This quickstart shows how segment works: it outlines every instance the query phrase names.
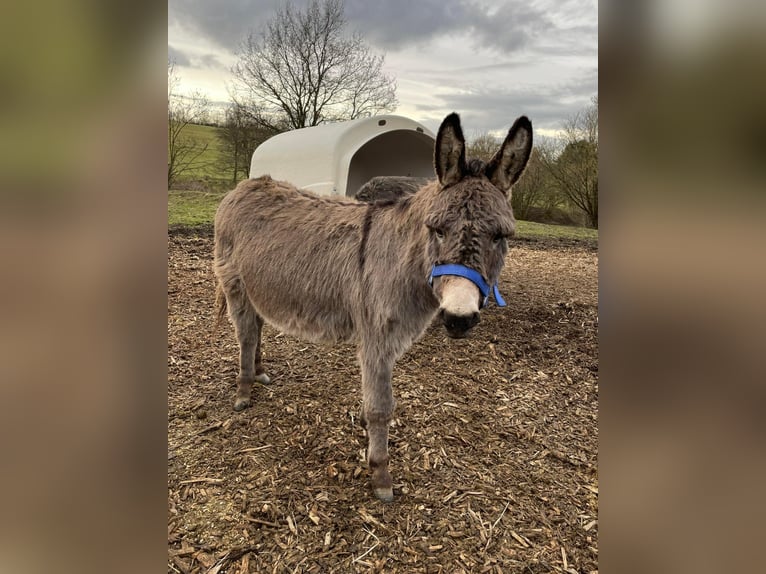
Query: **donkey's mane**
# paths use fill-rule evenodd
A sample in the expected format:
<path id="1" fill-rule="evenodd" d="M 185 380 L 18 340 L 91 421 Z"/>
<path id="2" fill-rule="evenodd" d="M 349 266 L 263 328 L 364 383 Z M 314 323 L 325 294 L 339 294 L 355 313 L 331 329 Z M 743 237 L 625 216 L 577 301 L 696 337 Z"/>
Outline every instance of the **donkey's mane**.
<path id="1" fill-rule="evenodd" d="M 467 166 L 467 176 L 482 176 L 485 172 L 486 164 L 483 160 L 474 158 L 469 160 Z"/>

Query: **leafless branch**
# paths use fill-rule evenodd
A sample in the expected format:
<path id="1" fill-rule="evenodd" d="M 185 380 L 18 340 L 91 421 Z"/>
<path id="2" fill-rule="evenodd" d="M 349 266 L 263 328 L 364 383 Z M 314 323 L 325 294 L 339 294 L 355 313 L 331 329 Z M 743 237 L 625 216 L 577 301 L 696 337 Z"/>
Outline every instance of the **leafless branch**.
<path id="1" fill-rule="evenodd" d="M 202 164 L 202 158 L 208 147 L 208 143 L 194 138 L 189 133 L 188 126 L 192 124 L 201 123 L 207 119 L 209 104 L 208 100 L 200 93 L 195 93 L 189 96 L 181 96 L 176 92 L 179 82 L 179 78 L 175 70 L 174 62 L 168 60 L 168 188 L 172 187 L 179 177 Z"/>
<path id="2" fill-rule="evenodd" d="M 572 205 L 579 209 L 586 215 L 589 225 L 598 228 L 598 98 L 594 97 L 589 107 L 567 119 L 563 125 L 561 145 L 564 149 L 557 149 L 554 145 L 545 149 L 542 158 L 547 171 L 557 187 Z"/>
<path id="3" fill-rule="evenodd" d="M 250 33 L 241 46 L 238 60 L 233 69 L 238 101 L 259 107 L 258 120 L 264 128 L 275 129 L 281 121 L 292 128 L 314 126 L 326 121 L 357 118 L 396 109 L 395 81 L 384 72 L 385 56 L 372 53 L 369 47 L 358 34 L 347 35 L 343 0 L 313 0 L 304 11 L 299 10 L 287 2 L 259 34 Z"/>

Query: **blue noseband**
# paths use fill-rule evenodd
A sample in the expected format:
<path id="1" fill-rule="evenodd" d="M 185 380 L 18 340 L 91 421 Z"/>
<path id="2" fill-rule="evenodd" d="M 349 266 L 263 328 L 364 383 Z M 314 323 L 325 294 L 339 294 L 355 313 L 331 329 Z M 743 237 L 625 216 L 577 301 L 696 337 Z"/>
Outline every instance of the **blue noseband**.
<path id="1" fill-rule="evenodd" d="M 505 307 L 506 303 L 499 292 L 497 281 L 491 288 L 479 272 L 460 264 L 442 264 L 433 266 L 429 279 L 429 285 L 432 285 L 433 279 L 435 277 L 447 275 L 460 276 L 470 280 L 479 288 L 483 297 L 482 307 L 486 306 L 491 291 L 499 307 Z"/>

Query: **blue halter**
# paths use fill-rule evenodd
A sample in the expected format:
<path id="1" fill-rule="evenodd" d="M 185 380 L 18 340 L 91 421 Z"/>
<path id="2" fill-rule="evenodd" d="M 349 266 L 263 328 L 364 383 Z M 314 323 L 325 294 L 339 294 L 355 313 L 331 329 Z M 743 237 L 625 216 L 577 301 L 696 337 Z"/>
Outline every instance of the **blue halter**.
<path id="1" fill-rule="evenodd" d="M 505 307 L 506 303 L 499 292 L 497 281 L 491 288 L 479 272 L 460 264 L 442 264 L 433 266 L 429 279 L 429 285 L 432 285 L 434 277 L 447 275 L 460 276 L 470 280 L 480 289 L 483 299 L 482 307 L 486 306 L 491 291 L 499 307 Z"/>

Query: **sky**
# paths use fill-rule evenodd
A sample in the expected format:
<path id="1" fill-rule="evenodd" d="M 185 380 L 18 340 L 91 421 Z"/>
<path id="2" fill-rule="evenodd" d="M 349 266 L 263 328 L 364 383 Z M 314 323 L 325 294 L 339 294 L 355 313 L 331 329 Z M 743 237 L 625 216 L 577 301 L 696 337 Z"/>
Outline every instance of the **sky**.
<path id="1" fill-rule="evenodd" d="M 396 77 L 399 106 L 394 113 L 419 121 L 435 132 L 444 117 L 454 111 L 459 113 L 467 138 L 487 132 L 503 136 L 518 115 L 528 115 L 539 135 L 554 136 L 564 120 L 589 105 L 598 88 L 598 0 L 344 0 L 348 29 L 360 32 L 375 52 L 385 54 L 385 72 Z M 168 0 L 168 56 L 175 61 L 180 93 L 203 92 L 212 102 L 228 102 L 228 87 L 233 80 L 230 70 L 242 41 L 252 32 L 257 33 L 284 2 L 280 0 Z M 304 7 L 309 0 L 293 0 L 293 6 Z"/>

